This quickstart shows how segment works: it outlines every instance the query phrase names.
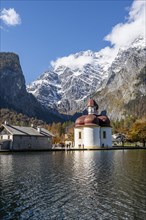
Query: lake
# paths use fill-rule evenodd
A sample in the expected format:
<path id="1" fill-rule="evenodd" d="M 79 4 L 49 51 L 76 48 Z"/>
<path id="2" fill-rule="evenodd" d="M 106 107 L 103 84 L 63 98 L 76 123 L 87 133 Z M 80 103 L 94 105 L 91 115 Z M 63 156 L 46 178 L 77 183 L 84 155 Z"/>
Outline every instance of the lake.
<path id="1" fill-rule="evenodd" d="M 39 219 L 44 220 L 90 220 L 117 220 L 121 219 L 136 220 L 141 219 L 146 220 L 146 150 L 113 150 L 109 151 L 76 151 L 44 152 L 0 153 L 0 220 L 8 219 L 17 220 L 28 219 L 35 220 Z"/>

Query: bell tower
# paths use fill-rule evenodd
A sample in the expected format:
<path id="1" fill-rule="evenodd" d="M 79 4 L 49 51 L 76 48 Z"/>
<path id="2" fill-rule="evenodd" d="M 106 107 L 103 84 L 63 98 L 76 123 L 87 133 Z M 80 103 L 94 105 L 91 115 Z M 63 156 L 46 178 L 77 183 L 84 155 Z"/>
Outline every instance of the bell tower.
<path id="1" fill-rule="evenodd" d="M 98 112 L 98 110 L 97 112 L 98 108 L 98 104 L 95 102 L 96 101 L 90 98 L 87 105 L 88 113 L 89 114 L 96 114 L 97 116 Z"/>

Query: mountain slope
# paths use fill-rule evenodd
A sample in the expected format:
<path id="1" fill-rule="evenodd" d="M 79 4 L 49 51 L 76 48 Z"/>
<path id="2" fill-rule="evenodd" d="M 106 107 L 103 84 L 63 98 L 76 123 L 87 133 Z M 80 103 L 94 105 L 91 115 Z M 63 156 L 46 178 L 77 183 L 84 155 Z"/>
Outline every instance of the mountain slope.
<path id="1" fill-rule="evenodd" d="M 27 90 L 33 94 L 43 105 L 57 108 L 61 112 L 71 113 L 75 112 L 78 107 L 78 103 L 86 98 L 88 93 L 89 94 L 93 93 L 102 80 L 107 77 L 106 73 L 106 69 L 108 68 L 110 62 L 106 63 L 106 67 L 105 64 L 104 58 L 101 53 L 97 53 L 90 51 L 81 52 L 73 55 L 66 57 L 73 60 L 68 66 L 64 61 L 62 64 L 54 63 L 52 70 L 49 70 L 42 74 L 39 79 L 38 79 L 27 86 Z"/>
<path id="2" fill-rule="evenodd" d="M 36 117 L 39 119 L 46 120 L 44 121 L 50 122 L 57 121 L 61 120 L 61 116 L 53 113 L 41 105 L 34 96 L 26 91 L 25 81 L 23 73 L 20 64 L 19 58 L 16 54 L 12 53 L 0 53 L 0 108 L 7 108 L 12 109 L 20 113 L 20 112 L 27 115 L 31 117 Z"/>
<path id="3" fill-rule="evenodd" d="M 145 87 L 143 83 L 143 80 L 139 81 L 140 74 L 146 63 L 146 49 L 144 37 L 138 37 L 127 47 L 121 48 L 114 53 L 112 49 L 108 52 L 108 47 L 98 52 L 86 51 L 70 55 L 70 56 L 61 58 L 58 60 L 52 63 L 52 69 L 47 71 L 41 75 L 39 79 L 30 84 L 26 89 L 30 92 L 45 106 L 56 107 L 60 112 L 73 114 L 85 107 L 86 99 L 91 95 L 95 97 L 103 109 L 106 107 L 113 118 L 122 117 L 127 108 L 129 102 L 136 99 L 140 96 L 145 96 Z"/>
<path id="4" fill-rule="evenodd" d="M 92 96 L 100 103 L 100 107 L 107 109 L 110 114 L 112 118 L 119 118 L 123 117 L 128 114 L 135 115 L 137 117 L 141 116 L 146 115 L 146 76 L 146 46 L 142 47 L 142 46 L 138 44 L 137 39 L 131 47 L 124 51 L 120 51 L 111 66 L 108 70 L 108 74 L 109 76 L 106 81 L 104 81 L 97 93 Z"/>

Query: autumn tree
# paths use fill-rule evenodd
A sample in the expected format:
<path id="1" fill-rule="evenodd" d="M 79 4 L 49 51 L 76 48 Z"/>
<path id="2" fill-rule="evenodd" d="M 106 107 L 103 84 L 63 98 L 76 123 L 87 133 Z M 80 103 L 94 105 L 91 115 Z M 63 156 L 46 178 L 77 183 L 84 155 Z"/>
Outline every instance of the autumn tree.
<path id="1" fill-rule="evenodd" d="M 118 119 L 114 121 L 111 121 L 111 124 L 113 133 L 119 133 L 123 134 L 127 136 L 127 135 L 129 131 L 129 130 L 133 124 L 136 120 L 136 118 L 134 116 L 128 115 L 127 116 L 126 115 L 124 119 L 122 119 L 118 120 Z"/>
<path id="2" fill-rule="evenodd" d="M 73 142 L 74 140 L 74 123 L 71 124 L 71 125 L 66 128 L 66 140 Z"/>
<path id="3" fill-rule="evenodd" d="M 145 147 L 146 139 L 146 120 L 137 120 L 132 126 L 129 132 L 128 137 L 129 140 L 135 142 L 137 141 L 142 142 L 144 147 Z"/>
<path id="4" fill-rule="evenodd" d="M 67 129 L 71 126 L 69 125 L 73 125 L 73 122 L 69 121 L 62 123 L 58 122 L 60 123 L 53 123 L 49 125 L 47 125 L 46 129 L 47 129 L 53 133 L 54 134 L 53 141 L 54 144 L 59 143 L 64 143 L 65 141 L 65 137 L 66 129 L 69 130 Z"/>

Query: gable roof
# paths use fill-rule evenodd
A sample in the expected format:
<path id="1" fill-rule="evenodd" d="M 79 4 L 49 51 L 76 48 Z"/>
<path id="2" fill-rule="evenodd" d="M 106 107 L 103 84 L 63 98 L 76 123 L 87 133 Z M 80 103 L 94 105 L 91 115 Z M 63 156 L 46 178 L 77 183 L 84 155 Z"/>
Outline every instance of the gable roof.
<path id="1" fill-rule="evenodd" d="M 11 134 L 13 135 L 28 136 L 46 136 L 50 137 L 51 136 L 55 136 L 52 133 L 47 130 L 43 128 L 40 128 L 40 132 L 36 129 L 38 128 L 29 127 L 19 126 L 15 126 L 7 124 L 5 125 L 6 124 L 1 125 Z"/>

